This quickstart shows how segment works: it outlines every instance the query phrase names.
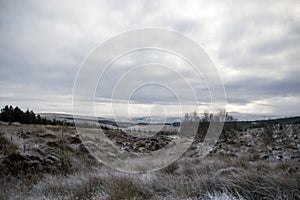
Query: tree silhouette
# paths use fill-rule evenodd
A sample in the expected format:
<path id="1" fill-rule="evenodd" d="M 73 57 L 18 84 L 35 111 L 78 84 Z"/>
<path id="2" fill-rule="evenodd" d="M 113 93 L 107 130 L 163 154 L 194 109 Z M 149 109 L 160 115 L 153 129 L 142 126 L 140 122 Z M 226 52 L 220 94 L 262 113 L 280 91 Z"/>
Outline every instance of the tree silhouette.
<path id="1" fill-rule="evenodd" d="M 0 120 L 6 122 L 10 123 L 14 122 L 18 122 L 26 124 L 30 124 L 38 122 L 37 121 L 35 114 L 32 110 L 30 111 L 29 112 L 28 108 L 26 112 L 23 112 L 17 105 L 14 109 L 10 104 L 10 106 L 6 105 L 2 110 L 1 108 Z"/>

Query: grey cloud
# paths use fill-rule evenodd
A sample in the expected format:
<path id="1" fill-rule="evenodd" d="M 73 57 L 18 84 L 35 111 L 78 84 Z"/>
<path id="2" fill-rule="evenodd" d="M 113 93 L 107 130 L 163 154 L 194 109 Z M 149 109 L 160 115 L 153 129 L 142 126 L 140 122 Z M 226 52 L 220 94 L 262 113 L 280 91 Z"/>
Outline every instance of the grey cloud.
<path id="1" fill-rule="evenodd" d="M 279 80 L 275 80 L 271 77 L 263 79 L 261 78 L 257 78 L 253 77 L 233 82 L 229 84 L 225 84 L 228 100 L 229 102 L 236 103 L 246 104 L 252 101 L 263 99 L 271 97 L 281 97 L 292 96 L 300 94 L 300 87 L 299 89 L 300 82 L 299 78 L 295 77 L 295 75 L 290 75 Z"/>
<path id="2" fill-rule="evenodd" d="M 246 105 L 252 102 L 262 100 L 293 98 L 293 105 L 300 101 L 299 80 L 300 31 L 298 1 L 208 1 L 191 1 L 187 2 L 177 1 L 146 1 L 126 2 L 118 0 L 111 1 L 0 1 L 0 55 L 1 79 L 0 104 L 13 102 L 31 105 L 36 110 L 50 110 L 60 109 L 71 112 L 70 108 L 73 84 L 80 65 L 91 51 L 99 44 L 117 33 L 141 27 L 160 27 L 172 29 L 181 32 L 202 44 L 216 62 L 225 83 L 228 101 L 240 105 Z M 155 58 L 155 54 L 146 56 L 146 54 L 140 54 L 140 61 L 134 57 L 130 58 L 125 62 L 118 63 L 119 67 L 107 73 L 104 85 L 105 90 L 97 94 L 98 102 L 107 102 L 111 94 L 112 88 L 122 74 L 132 67 L 140 63 L 153 61 L 164 62 L 162 57 Z M 136 94 L 133 99 L 137 103 L 149 103 L 157 101 L 168 104 L 174 100 L 172 96 L 166 94 L 166 90 L 148 87 L 145 91 Z M 204 102 L 209 102 L 209 96 L 203 83 L 199 81 L 199 77 L 194 77 L 188 67 L 182 67 L 182 72 L 197 90 L 199 99 Z M 187 93 L 187 89 L 176 77 L 169 74 L 159 74 L 152 79 L 157 82 L 162 78 L 166 79 L 183 94 Z M 282 112 L 285 107 L 291 112 L 295 112 L 287 100 L 273 107 L 273 112 Z M 67 109 L 63 109 L 60 105 L 66 105 Z M 131 84 L 137 83 L 133 79 Z"/>

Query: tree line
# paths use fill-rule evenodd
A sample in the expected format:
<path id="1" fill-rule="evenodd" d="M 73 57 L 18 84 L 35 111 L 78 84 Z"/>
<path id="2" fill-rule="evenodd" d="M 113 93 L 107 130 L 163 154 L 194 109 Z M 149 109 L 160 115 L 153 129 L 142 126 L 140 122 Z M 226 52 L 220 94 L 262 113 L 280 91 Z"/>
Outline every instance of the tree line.
<path id="1" fill-rule="evenodd" d="M 6 105 L 5 107 L 1 109 L 0 117 L 0 121 L 7 122 L 10 124 L 14 122 L 18 122 L 24 124 L 42 124 L 46 125 L 47 124 L 56 125 L 60 125 L 64 123 L 64 124 L 68 125 L 72 125 L 72 123 L 67 123 L 63 121 L 54 119 L 52 120 L 46 119 L 45 117 L 41 117 L 39 114 L 37 115 L 31 110 L 27 109 L 25 112 L 23 111 L 17 106 L 14 108 L 11 104 L 10 106 Z"/>

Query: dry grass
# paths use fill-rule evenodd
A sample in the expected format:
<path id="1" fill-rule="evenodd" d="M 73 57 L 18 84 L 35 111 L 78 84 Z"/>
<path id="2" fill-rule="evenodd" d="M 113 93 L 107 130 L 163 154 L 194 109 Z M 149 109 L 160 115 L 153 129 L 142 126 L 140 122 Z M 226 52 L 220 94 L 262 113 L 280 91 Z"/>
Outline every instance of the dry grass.
<path id="1" fill-rule="evenodd" d="M 8 139 L 2 134 L 0 134 L 0 153 L 4 155 L 4 156 L 8 156 L 14 153 L 19 149 L 17 145 L 12 141 Z"/>
<path id="2" fill-rule="evenodd" d="M 176 161 L 172 163 L 167 166 L 160 171 L 167 173 L 165 174 L 174 174 L 177 169 L 179 169 L 179 165 L 177 161 Z"/>
<path id="3" fill-rule="evenodd" d="M 282 161 L 270 162 L 262 160 L 252 161 L 246 157 L 232 158 L 219 156 L 207 157 L 203 159 L 183 157 L 170 165 L 158 171 L 144 174 L 132 174 L 119 172 L 108 168 L 98 163 L 88 155 L 83 152 L 76 152 L 73 148 L 72 152 L 66 145 L 66 155 L 72 164 L 72 169 L 69 173 L 59 172 L 52 174 L 47 173 L 39 174 L 19 174 L 15 177 L 11 176 L 0 176 L 0 199 L 108 199 L 112 200 L 117 199 L 300 199 L 300 179 L 299 162 L 293 161 Z M 59 133 L 60 129 L 53 127 L 39 127 L 38 131 L 34 129 L 36 127 L 29 127 L 31 132 L 40 133 L 55 131 Z M 1 142 L 12 146 L 13 149 L 19 146 L 11 142 L 4 137 L 0 137 Z M 66 130 L 66 136 L 71 135 L 74 129 Z M 55 141 L 59 139 L 59 134 L 56 134 L 57 138 L 52 140 Z M 60 153 L 60 147 L 56 150 Z M 20 131 L 20 126 L 16 132 Z"/>
<path id="4" fill-rule="evenodd" d="M 152 195 L 151 193 L 146 186 L 142 184 L 138 184 L 138 181 L 137 181 L 131 177 L 127 176 L 112 176 L 110 180 L 106 183 L 107 185 L 105 186 L 107 194 L 108 194 L 108 199 L 112 200 L 127 199 L 149 199 Z"/>
<path id="5" fill-rule="evenodd" d="M 250 163 L 242 159 L 214 158 L 208 158 L 201 160 L 182 158 L 176 165 L 176 171 L 163 169 L 155 172 L 144 174 L 131 174 L 118 172 L 105 167 L 95 168 L 91 167 L 89 171 L 81 170 L 76 173 L 65 176 L 61 175 L 50 176 L 46 176 L 38 182 L 31 185 L 31 189 L 26 193 L 19 191 L 13 193 L 13 197 L 29 199 L 34 199 L 43 197 L 45 199 L 148 199 L 187 199 L 191 198 L 206 199 L 300 199 L 300 173 L 297 167 L 299 163 L 289 162 L 268 163 L 263 161 L 255 163 Z"/>

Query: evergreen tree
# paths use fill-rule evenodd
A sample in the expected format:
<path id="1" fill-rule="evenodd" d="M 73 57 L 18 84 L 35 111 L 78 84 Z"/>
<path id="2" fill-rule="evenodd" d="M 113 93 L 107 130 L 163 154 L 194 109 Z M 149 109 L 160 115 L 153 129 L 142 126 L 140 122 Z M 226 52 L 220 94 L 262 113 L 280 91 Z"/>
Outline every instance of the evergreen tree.
<path id="1" fill-rule="evenodd" d="M 54 119 L 52 121 L 45 118 L 43 118 L 39 115 L 37 115 L 31 110 L 27 109 L 26 112 L 22 111 L 17 105 L 14 109 L 10 104 L 10 106 L 6 105 L 5 107 L 1 109 L 0 117 L 0 121 L 8 122 L 9 124 L 13 122 L 19 122 L 23 124 L 43 124 L 62 125 L 63 121 L 58 120 Z M 74 123 L 66 123 L 66 125 L 73 126 L 74 126 Z"/>
<path id="2" fill-rule="evenodd" d="M 9 108 L 7 104 L 2 110 L 1 108 L 1 120 L 7 122 L 9 121 Z"/>
<path id="3" fill-rule="evenodd" d="M 13 112 L 13 116 L 15 117 L 13 117 L 15 122 L 18 122 L 23 123 L 24 115 L 23 117 L 24 114 L 22 110 L 20 108 L 16 107 L 15 107 Z"/>
<path id="4" fill-rule="evenodd" d="M 41 117 L 38 113 L 36 123 L 39 124 L 43 123 L 42 122 L 42 121 Z"/>

